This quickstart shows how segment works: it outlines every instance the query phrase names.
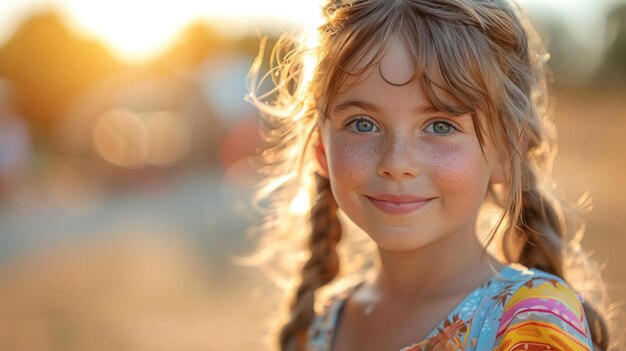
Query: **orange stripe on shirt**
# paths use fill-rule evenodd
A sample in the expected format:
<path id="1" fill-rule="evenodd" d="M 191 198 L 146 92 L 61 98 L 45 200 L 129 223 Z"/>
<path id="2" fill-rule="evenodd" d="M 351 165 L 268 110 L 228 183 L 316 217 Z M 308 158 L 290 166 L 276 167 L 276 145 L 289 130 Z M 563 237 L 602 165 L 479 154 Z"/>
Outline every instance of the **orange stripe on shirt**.
<path id="1" fill-rule="evenodd" d="M 555 347 L 564 351 L 590 351 L 589 347 L 583 344 L 569 334 L 551 324 L 532 321 L 528 321 L 507 329 L 503 335 L 497 351 L 510 351 L 521 344 L 528 343 L 543 343 L 547 346 Z"/>

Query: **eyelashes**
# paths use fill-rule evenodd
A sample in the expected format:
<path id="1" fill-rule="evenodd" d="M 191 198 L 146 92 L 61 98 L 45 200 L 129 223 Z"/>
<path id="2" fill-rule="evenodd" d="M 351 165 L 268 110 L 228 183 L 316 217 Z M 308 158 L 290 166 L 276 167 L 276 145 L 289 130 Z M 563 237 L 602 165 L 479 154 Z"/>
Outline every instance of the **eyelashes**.
<path id="1" fill-rule="evenodd" d="M 434 121 L 427 126 L 426 129 L 430 133 L 440 136 L 446 137 L 451 136 L 455 134 L 459 131 L 455 126 L 448 122 L 444 121 Z"/>
<path id="2" fill-rule="evenodd" d="M 358 117 L 350 120 L 344 124 L 344 127 L 352 131 L 357 133 L 361 133 L 380 132 L 380 129 L 370 120 L 366 118 L 362 117 Z"/>
<path id="3" fill-rule="evenodd" d="M 379 133 L 381 130 L 372 120 L 364 116 L 360 116 L 348 120 L 348 121 L 343 124 L 343 128 L 355 134 L 360 134 Z M 427 125 L 423 130 L 424 133 L 442 137 L 449 137 L 457 134 L 460 130 L 454 124 L 444 120 L 434 120 Z"/>

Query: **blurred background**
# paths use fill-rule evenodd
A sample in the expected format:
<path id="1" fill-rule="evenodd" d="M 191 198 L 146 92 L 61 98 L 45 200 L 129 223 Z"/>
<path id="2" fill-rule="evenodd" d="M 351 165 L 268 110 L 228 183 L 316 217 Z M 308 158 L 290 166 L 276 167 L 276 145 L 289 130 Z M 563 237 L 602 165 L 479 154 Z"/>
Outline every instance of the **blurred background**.
<path id="1" fill-rule="evenodd" d="M 249 205 L 250 192 L 255 182 L 253 157 L 260 146 L 255 110 L 244 102 L 246 73 L 259 47 L 260 35 L 270 36 L 270 44 L 278 34 L 317 20 L 318 0 L 155 1 L 3 0 L 0 4 L 0 350 L 228 350 L 263 349 L 270 314 L 277 309 L 278 291 L 260 270 L 234 265 L 232 258 L 250 253 L 256 241 L 246 230 L 260 220 Z M 615 0 L 525 0 L 531 18 L 549 44 L 555 81 L 553 86 L 559 149 L 554 171 L 565 201 L 574 202 L 586 192 L 592 197 L 594 209 L 584 216 L 588 230 L 583 244 L 604 267 L 604 274 L 613 301 L 626 301 L 626 238 L 622 221 L 626 216 L 624 177 L 626 167 L 626 2 Z"/>

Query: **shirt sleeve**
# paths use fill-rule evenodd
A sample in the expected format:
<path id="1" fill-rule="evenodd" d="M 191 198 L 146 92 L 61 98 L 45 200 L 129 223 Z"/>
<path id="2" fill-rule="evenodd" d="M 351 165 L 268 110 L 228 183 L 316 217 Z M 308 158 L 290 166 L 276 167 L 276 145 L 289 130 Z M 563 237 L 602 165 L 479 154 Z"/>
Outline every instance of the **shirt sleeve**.
<path id="1" fill-rule="evenodd" d="M 593 350 L 588 326 L 581 301 L 576 293 L 565 283 L 557 277 L 549 276 L 545 277 L 533 277 L 515 291 L 505 304 L 496 337 L 494 350 L 501 351 L 515 351 L 519 350 L 530 351 L 556 350 L 589 351 Z"/>

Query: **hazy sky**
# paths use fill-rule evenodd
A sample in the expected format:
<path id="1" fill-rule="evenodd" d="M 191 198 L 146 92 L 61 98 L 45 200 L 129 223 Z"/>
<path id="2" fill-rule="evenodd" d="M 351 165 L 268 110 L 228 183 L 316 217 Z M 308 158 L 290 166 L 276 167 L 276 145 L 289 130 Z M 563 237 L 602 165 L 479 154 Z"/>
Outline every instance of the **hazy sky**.
<path id="1" fill-rule="evenodd" d="M 0 0 L 0 43 L 4 42 L 23 18 L 34 11 L 49 8 L 59 8 L 75 27 L 87 34 L 101 39 L 123 59 L 131 61 L 140 61 L 156 53 L 170 43 L 177 31 L 192 19 L 200 17 L 229 20 L 245 30 L 264 29 L 270 22 L 275 29 L 289 26 L 295 23 L 305 23 L 316 19 L 315 15 L 319 12 L 319 0 L 189 0 L 164 1 L 142 0 L 113 0 L 105 1 L 83 0 Z M 607 5 L 620 0 L 521 0 L 531 8 L 531 12 L 544 11 L 552 13 L 561 18 L 567 18 L 571 27 L 582 35 L 581 40 L 586 40 L 584 34 L 594 28 L 594 24 L 603 14 Z"/>

